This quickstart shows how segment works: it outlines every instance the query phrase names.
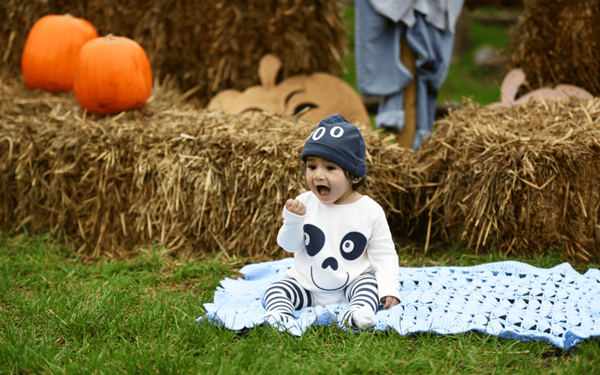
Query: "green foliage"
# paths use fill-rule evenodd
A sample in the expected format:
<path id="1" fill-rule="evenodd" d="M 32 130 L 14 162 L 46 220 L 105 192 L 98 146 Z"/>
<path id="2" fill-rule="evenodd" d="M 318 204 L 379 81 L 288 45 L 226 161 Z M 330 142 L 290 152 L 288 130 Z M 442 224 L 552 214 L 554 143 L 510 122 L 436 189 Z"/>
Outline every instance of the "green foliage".
<path id="1" fill-rule="evenodd" d="M 123 261 L 103 260 L 90 263 L 78 257 L 47 235 L 12 237 L 0 233 L 0 374 L 50 373 L 58 374 L 103 373 L 227 374 L 239 373 L 293 374 L 414 373 L 502 374 L 525 373 L 592 373 L 598 371 L 597 361 L 600 351 L 597 341 L 589 340 L 580 344 L 573 351 L 565 352 L 545 343 L 501 339 L 473 332 L 444 336 L 429 334 L 402 336 L 394 332 L 348 333 L 331 326 L 312 327 L 300 339 L 267 326 L 235 333 L 205 321 L 198 324 L 194 320 L 205 312 L 202 305 L 211 301 L 219 281 L 226 277 L 237 277 L 239 268 L 253 259 L 227 259 L 212 255 L 185 261 L 171 258 L 166 250 L 158 248 L 141 249 L 138 256 Z M 399 250 L 403 264 L 414 266 L 441 265 L 468 265 L 507 259 L 501 254 L 474 255 L 462 249 L 434 247 L 426 256 L 411 247 Z M 532 260 L 520 259 L 536 265 L 552 266 L 561 262 L 560 256 L 553 252 Z"/>
<path id="2" fill-rule="evenodd" d="M 493 24 L 487 24 L 477 20 L 472 20 L 470 34 L 470 46 L 450 66 L 446 80 L 440 90 L 438 99 L 438 103 L 455 102 L 461 102 L 464 97 L 472 98 L 476 103 L 487 104 L 500 100 L 500 87 L 502 80 L 507 72 L 507 68 L 481 68 L 476 65 L 473 58 L 473 54 L 476 49 L 484 45 L 489 45 L 500 51 L 510 43 L 509 27 Z"/>
<path id="3" fill-rule="evenodd" d="M 343 19 L 346 30 L 347 47 L 348 53 L 344 56 L 343 65 L 342 79 L 354 88 L 358 92 L 356 76 L 355 51 L 354 40 L 355 40 L 354 36 L 355 32 L 354 25 L 355 12 L 353 6 L 346 6 L 343 8 L 344 14 Z"/>

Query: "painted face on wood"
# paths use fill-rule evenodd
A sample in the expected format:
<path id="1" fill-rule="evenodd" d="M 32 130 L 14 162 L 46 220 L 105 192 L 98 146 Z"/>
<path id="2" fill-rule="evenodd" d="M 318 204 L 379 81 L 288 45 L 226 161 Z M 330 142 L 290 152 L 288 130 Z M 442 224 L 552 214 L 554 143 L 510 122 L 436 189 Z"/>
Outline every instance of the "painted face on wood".
<path id="1" fill-rule="evenodd" d="M 344 266 L 343 263 L 351 262 L 363 256 L 368 244 L 368 239 L 363 233 L 355 231 L 349 232 L 345 234 L 339 243 L 335 242 L 334 246 L 325 246 L 328 239 L 323 231 L 317 226 L 310 224 L 303 225 L 306 253 L 311 260 L 311 264 L 307 264 L 303 267 L 308 267 L 307 273 L 310 274 L 311 280 L 315 287 L 323 291 L 334 291 L 341 290 L 349 284 L 350 275 L 347 270 L 348 265 Z"/>
<path id="2" fill-rule="evenodd" d="M 271 113 L 301 118 L 317 122 L 334 113 L 340 114 L 353 123 L 370 124 L 370 120 L 364 104 L 352 87 L 338 77 L 325 73 L 314 73 L 310 75 L 296 75 L 276 84 L 276 78 L 281 66 L 281 61 L 276 56 L 269 54 L 263 57 L 259 64 L 259 78 L 262 86 L 253 86 L 242 92 L 235 90 L 223 90 L 208 103 L 207 110 L 219 110 L 234 115 L 249 115 L 256 111 L 265 111 Z"/>

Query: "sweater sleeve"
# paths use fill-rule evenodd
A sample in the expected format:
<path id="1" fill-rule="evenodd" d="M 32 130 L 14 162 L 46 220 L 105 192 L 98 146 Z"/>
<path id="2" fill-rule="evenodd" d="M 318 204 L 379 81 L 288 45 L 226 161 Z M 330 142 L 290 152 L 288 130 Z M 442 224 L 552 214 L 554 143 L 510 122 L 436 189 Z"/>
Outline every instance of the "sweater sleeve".
<path id="1" fill-rule="evenodd" d="M 378 286 L 379 297 L 392 296 L 400 300 L 399 275 L 399 260 L 387 221 L 382 209 L 381 213 L 374 219 L 372 236 L 369 241 L 368 254 L 371 263 L 375 269 L 375 275 L 377 280 Z"/>
<path id="2" fill-rule="evenodd" d="M 277 240 L 278 245 L 283 248 L 287 252 L 294 253 L 304 248 L 304 231 L 303 226 L 304 220 L 304 216 L 300 216 L 290 212 L 284 206 L 283 213 L 283 224 L 278 233 Z"/>

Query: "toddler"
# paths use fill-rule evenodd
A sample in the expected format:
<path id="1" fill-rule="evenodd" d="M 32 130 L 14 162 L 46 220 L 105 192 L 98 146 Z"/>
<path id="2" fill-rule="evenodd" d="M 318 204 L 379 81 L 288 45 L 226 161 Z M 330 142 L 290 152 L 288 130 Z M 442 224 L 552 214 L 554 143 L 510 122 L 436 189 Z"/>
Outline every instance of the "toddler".
<path id="1" fill-rule="evenodd" d="M 270 316 L 278 321 L 289 322 L 295 320 L 294 311 L 305 307 L 338 303 L 350 303 L 341 320 L 350 327 L 362 329 L 372 327 L 376 322 L 375 314 L 381 301 L 387 310 L 400 302 L 399 287 L 398 258 L 383 208 L 368 196 L 360 194 L 356 189 L 364 183 L 366 172 L 366 148 L 364 139 L 358 128 L 337 113 L 322 120 L 306 141 L 301 158 L 305 165 L 306 179 L 309 191 L 287 201 L 283 210 L 283 225 L 278 234 L 277 243 L 286 251 L 294 254 L 294 266 L 287 271 L 285 279 L 274 283 L 265 291 L 264 304 L 267 311 L 265 318 Z"/>

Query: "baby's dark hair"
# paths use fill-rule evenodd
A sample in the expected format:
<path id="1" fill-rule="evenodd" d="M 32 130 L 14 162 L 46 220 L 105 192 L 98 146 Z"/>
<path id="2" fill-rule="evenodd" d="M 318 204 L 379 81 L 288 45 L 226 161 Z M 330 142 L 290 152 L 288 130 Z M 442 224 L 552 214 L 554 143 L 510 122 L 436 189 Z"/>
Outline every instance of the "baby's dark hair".
<path id="1" fill-rule="evenodd" d="M 361 177 L 353 174 L 345 170 L 344 171 L 344 172 L 347 178 L 351 181 L 358 179 L 358 181 L 352 183 L 352 189 L 356 191 L 359 188 L 364 185 L 364 184 L 366 180 L 366 176 Z"/>

